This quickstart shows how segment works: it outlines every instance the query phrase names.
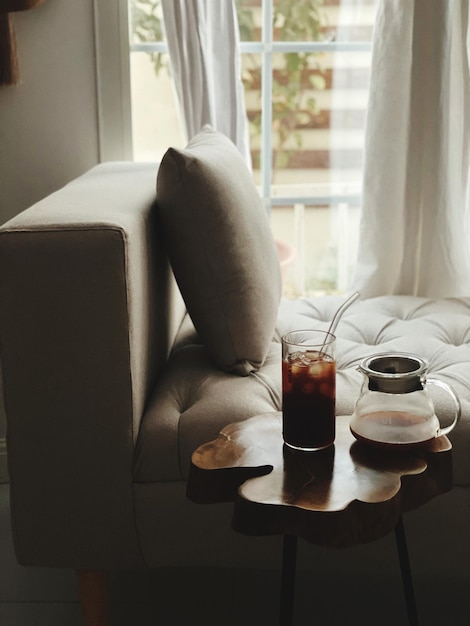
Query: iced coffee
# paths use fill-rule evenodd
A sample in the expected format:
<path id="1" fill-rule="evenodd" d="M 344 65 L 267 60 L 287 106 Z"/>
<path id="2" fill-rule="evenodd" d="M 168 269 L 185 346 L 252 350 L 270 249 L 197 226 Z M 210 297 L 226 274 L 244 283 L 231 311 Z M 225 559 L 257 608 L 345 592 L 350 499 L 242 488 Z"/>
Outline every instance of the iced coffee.
<path id="1" fill-rule="evenodd" d="M 293 448 L 312 451 L 325 448 L 333 444 L 335 437 L 335 409 L 336 389 L 335 336 L 323 331 L 294 331 L 283 337 L 282 342 L 283 357 L 282 362 L 283 424 L 283 437 L 286 444 Z"/>

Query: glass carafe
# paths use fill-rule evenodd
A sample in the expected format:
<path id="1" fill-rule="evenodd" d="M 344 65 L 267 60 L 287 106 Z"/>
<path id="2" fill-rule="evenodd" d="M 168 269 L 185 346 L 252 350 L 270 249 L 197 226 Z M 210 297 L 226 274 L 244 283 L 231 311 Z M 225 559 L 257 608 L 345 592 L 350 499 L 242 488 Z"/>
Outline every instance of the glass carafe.
<path id="1" fill-rule="evenodd" d="M 439 380 L 426 377 L 428 363 L 416 355 L 396 352 L 373 355 L 363 360 L 358 369 L 365 375 L 360 394 L 350 421 L 351 432 L 357 439 L 377 444 L 400 446 L 421 444 L 436 437 L 448 434 L 459 421 L 461 412 L 460 402 L 452 388 L 447 384 Z M 445 390 L 450 397 L 453 409 L 452 423 L 442 429 L 428 391 L 428 385 L 435 385 Z"/>

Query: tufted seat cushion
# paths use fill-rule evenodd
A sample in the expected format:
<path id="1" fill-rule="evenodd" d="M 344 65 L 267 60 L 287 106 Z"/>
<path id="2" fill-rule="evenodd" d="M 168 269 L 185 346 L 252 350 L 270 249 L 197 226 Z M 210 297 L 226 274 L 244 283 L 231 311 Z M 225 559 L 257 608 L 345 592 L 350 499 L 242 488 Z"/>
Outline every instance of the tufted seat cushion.
<path id="1" fill-rule="evenodd" d="M 327 329 L 335 311 L 344 300 L 338 297 L 329 296 L 318 298 L 281 301 L 276 330 L 265 365 L 253 374 L 243 378 L 215 370 L 190 327 L 184 326 L 172 355 L 165 376 L 161 380 L 148 406 L 142 422 L 136 451 L 135 480 L 140 483 L 186 479 L 192 451 L 200 444 L 215 437 L 225 424 L 265 412 L 281 410 L 281 359 L 280 340 L 283 334 L 295 329 L 310 328 Z M 462 419 L 450 436 L 454 446 L 454 484 L 470 485 L 470 298 L 434 300 L 407 296 L 384 296 L 355 302 L 345 313 L 337 329 L 337 414 L 352 414 L 363 377 L 356 369 L 361 360 L 369 355 L 387 351 L 401 351 L 414 353 L 429 361 L 428 375 L 451 384 L 462 403 Z M 449 407 L 444 396 L 435 397 L 436 411 L 444 424 Z"/>

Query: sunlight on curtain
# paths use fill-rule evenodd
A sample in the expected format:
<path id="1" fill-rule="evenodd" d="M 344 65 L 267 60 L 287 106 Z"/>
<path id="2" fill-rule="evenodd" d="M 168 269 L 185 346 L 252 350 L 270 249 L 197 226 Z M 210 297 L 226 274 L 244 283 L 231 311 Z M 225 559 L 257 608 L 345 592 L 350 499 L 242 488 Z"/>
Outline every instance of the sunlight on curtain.
<path id="1" fill-rule="evenodd" d="M 469 179 L 470 84 L 468 46 L 469 30 L 469 10 L 467 0 L 382 0 L 378 9 L 374 42 L 371 86 L 366 138 L 366 153 L 358 263 L 354 287 L 367 297 L 385 294 L 408 294 L 432 297 L 470 295 L 469 201 L 468 197 Z"/>

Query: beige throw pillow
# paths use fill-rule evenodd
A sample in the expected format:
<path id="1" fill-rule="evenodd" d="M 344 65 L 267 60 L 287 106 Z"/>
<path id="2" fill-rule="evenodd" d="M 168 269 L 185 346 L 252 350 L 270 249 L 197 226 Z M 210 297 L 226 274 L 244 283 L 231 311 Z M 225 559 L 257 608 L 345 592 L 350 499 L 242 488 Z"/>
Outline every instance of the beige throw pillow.
<path id="1" fill-rule="evenodd" d="M 202 342 L 215 363 L 220 369 L 245 376 L 258 369 L 264 362 L 274 330 L 281 293 L 281 281 L 279 261 L 269 223 L 250 173 L 239 151 L 229 139 L 206 126 L 183 150 L 170 148 L 163 157 L 157 176 L 157 202 L 171 265 L 189 313 Z"/>

